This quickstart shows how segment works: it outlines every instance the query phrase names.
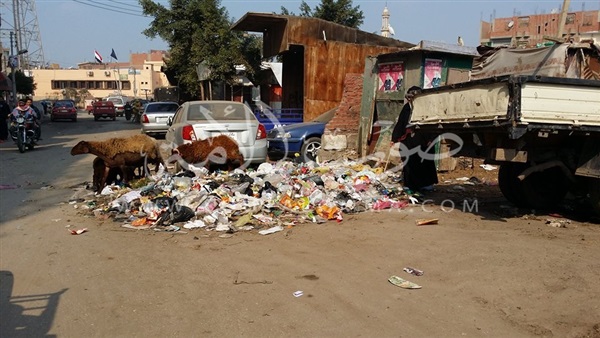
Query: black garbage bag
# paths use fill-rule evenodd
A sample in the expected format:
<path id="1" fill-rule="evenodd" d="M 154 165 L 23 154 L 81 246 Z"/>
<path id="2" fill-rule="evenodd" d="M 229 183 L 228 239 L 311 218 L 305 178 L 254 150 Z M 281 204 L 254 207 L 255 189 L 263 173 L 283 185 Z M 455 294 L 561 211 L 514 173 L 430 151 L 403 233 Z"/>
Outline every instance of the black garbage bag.
<path id="1" fill-rule="evenodd" d="M 187 177 L 192 178 L 196 176 L 194 172 L 186 169 L 186 170 L 180 172 L 174 175 L 174 177 Z"/>
<path id="2" fill-rule="evenodd" d="M 174 205 L 172 210 L 163 213 L 157 220 L 156 225 L 171 225 L 180 222 L 185 222 L 195 217 L 195 212 L 190 208 L 186 206 Z"/>
<path id="3" fill-rule="evenodd" d="M 259 191 L 259 196 L 261 196 L 262 197 L 264 193 L 276 193 L 277 191 L 277 189 L 268 181 L 266 181 L 263 186 Z"/>

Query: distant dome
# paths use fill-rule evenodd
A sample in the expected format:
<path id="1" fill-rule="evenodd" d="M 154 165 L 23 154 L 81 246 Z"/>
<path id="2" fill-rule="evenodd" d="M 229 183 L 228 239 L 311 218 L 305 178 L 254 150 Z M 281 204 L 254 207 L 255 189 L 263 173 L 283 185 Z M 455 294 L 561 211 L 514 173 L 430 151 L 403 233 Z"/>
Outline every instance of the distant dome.
<path id="1" fill-rule="evenodd" d="M 389 15 L 389 12 L 387 7 L 387 5 L 384 9 L 382 14 L 385 15 Z"/>

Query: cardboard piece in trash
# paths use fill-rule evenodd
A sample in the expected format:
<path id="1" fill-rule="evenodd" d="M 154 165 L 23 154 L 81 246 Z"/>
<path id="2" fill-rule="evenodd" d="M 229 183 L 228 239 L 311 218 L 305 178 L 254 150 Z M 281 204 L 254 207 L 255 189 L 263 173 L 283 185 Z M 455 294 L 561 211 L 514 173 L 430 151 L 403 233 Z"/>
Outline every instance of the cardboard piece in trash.
<path id="1" fill-rule="evenodd" d="M 409 281 L 397 276 L 393 275 L 388 280 L 390 283 L 399 287 L 406 289 L 420 289 L 423 287 L 419 285 Z"/>
<path id="2" fill-rule="evenodd" d="M 418 226 L 424 225 L 427 225 L 438 224 L 439 219 L 419 219 L 415 221 Z"/>

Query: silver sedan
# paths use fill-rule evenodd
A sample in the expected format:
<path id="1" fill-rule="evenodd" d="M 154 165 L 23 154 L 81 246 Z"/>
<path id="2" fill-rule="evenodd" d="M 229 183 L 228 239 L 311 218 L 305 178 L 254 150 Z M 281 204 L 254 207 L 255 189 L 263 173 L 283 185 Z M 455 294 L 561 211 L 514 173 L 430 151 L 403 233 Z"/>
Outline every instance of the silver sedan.
<path id="1" fill-rule="evenodd" d="M 169 118 L 169 127 L 164 139 L 174 147 L 196 140 L 200 140 L 220 135 L 228 135 L 237 142 L 241 153 L 244 157 L 246 165 L 264 163 L 267 158 L 267 148 L 266 129 L 257 119 L 251 109 L 246 105 L 240 102 L 226 101 L 189 101 L 181 105 L 173 118 Z"/>
<path id="2" fill-rule="evenodd" d="M 151 102 L 146 105 L 140 120 L 142 127 L 142 132 L 148 135 L 151 134 L 165 134 L 169 126 L 167 123 L 169 118 L 173 117 L 179 106 L 176 102 Z"/>

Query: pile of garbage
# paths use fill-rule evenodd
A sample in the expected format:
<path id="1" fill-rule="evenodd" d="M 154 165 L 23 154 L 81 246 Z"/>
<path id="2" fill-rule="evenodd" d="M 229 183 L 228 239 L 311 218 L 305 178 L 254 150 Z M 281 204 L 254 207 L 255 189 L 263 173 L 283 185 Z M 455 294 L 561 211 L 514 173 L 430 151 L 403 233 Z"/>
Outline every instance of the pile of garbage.
<path id="1" fill-rule="evenodd" d="M 83 201 L 96 217 L 120 219 L 123 227 L 138 229 L 162 229 L 168 231 L 180 231 L 182 227 L 188 229 L 202 228 L 208 230 L 232 232 L 258 230 L 260 234 L 274 233 L 287 227 L 309 222 L 323 223 L 331 220 L 341 222 L 344 215 L 372 210 L 404 208 L 415 200 L 402 189 L 399 175 L 366 164 L 345 160 L 338 160 L 319 165 L 313 162 L 300 164 L 289 161 L 262 164 L 256 169 L 209 172 L 204 168 L 197 168 L 191 165 L 188 169 L 173 175 L 161 167 L 157 174 L 149 178 L 137 181 L 135 187 L 108 186 L 91 201 Z"/>

